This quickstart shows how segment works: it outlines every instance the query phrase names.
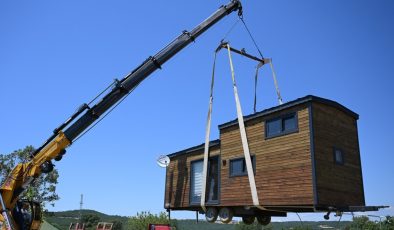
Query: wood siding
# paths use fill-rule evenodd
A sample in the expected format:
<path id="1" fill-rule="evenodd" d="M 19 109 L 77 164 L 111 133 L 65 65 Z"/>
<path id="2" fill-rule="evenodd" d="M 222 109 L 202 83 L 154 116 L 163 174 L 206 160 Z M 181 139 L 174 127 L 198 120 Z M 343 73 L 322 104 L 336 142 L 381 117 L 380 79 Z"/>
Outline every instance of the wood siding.
<path id="1" fill-rule="evenodd" d="M 192 161 L 204 159 L 203 158 L 204 149 L 200 149 L 195 151 L 172 158 L 168 167 L 167 166 L 166 175 L 165 202 L 165 208 L 186 208 L 190 207 L 190 170 L 190 166 Z M 220 155 L 220 150 L 219 146 L 215 146 L 210 148 L 210 156 L 216 156 Z"/>
<path id="2" fill-rule="evenodd" d="M 331 206 L 341 207 L 365 205 L 362 176 L 357 124 L 358 115 L 333 101 L 316 98 L 311 98 L 295 105 L 277 107 L 251 117 L 246 118 L 245 125 L 251 155 L 255 157 L 255 177 L 260 205 L 288 209 L 300 207 L 313 207 L 325 209 Z M 230 176 L 230 160 L 244 157 L 239 128 L 237 122 L 230 122 L 220 126 L 220 144 L 217 140 L 210 150 L 210 156 L 219 156 L 220 172 L 219 203 L 211 206 L 253 206 L 248 177 L 247 175 L 239 176 Z M 197 146 L 174 154 L 166 171 L 165 208 L 175 209 L 196 210 L 200 209 L 199 205 L 190 206 L 190 174 L 191 162 L 203 159 L 203 148 Z M 296 132 L 270 138 L 266 138 L 265 131 L 265 121 L 284 116 L 290 114 L 296 114 L 297 122 L 297 128 Z M 344 165 L 334 163 L 334 148 L 342 150 L 344 157 Z"/>
<path id="3" fill-rule="evenodd" d="M 357 125 L 357 120 L 353 117 L 336 108 L 315 102 L 312 104 L 313 112 L 313 123 L 315 162 L 317 189 L 318 205 L 339 206 L 337 207 L 353 205 L 356 206 L 365 206 L 361 168 L 360 153 L 359 149 Z M 344 158 L 344 165 L 334 163 L 334 147 L 342 150 Z"/>
<path id="4" fill-rule="evenodd" d="M 256 156 L 256 172 L 255 177 L 260 204 L 264 206 L 284 206 L 313 205 L 312 165 L 311 160 L 309 128 L 309 113 L 306 105 L 301 105 L 293 108 L 270 114 L 269 116 L 261 117 L 246 122 L 246 130 L 251 154 Z M 234 125 L 220 130 L 221 150 L 221 198 L 220 202 L 221 206 L 238 206 L 253 205 L 252 201 L 249 183 L 247 176 L 229 177 L 229 170 L 230 160 L 235 158 L 244 157 L 243 152 L 240 134 L 238 125 Z M 298 121 L 298 132 L 268 139 L 265 138 L 265 121 L 276 117 L 295 112 L 297 113 Z M 227 165 L 222 165 L 224 160 Z"/>

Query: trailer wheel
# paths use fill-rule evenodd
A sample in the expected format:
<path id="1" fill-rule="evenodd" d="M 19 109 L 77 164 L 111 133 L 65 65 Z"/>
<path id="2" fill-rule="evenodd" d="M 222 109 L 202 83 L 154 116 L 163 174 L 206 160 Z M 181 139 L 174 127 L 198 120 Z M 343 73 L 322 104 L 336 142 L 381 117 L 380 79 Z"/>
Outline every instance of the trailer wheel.
<path id="1" fill-rule="evenodd" d="M 258 223 L 264 226 L 269 224 L 271 221 L 271 216 L 267 216 L 263 215 L 261 216 L 257 216 L 257 219 Z"/>
<path id="2" fill-rule="evenodd" d="M 216 221 L 218 216 L 218 212 L 216 208 L 212 207 L 208 207 L 210 208 L 207 208 L 207 210 L 205 214 L 205 219 L 206 217 L 207 222 L 212 223 Z"/>
<path id="3" fill-rule="evenodd" d="M 221 221 L 221 222 L 226 224 L 232 221 L 233 216 L 233 212 L 231 208 L 225 207 L 224 207 L 219 210 L 219 214 L 218 214 Z"/>
<path id="4" fill-rule="evenodd" d="M 245 216 L 241 218 L 243 219 L 242 220 L 244 224 L 249 225 L 253 224 L 255 220 L 255 217 L 253 216 Z"/>

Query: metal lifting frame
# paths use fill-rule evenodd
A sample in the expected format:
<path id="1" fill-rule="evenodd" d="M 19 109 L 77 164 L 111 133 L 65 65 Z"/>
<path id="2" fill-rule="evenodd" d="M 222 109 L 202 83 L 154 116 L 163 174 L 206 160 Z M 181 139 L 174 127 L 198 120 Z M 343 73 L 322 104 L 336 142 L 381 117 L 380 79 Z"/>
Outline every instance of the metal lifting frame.
<path id="1" fill-rule="evenodd" d="M 220 51 L 223 48 L 228 49 L 229 47 L 230 51 L 231 51 L 246 57 L 259 62 L 259 63 L 263 63 L 263 65 L 269 62 L 270 59 L 265 59 L 259 58 L 249 54 L 243 49 L 240 50 L 230 47 L 228 42 L 224 42 L 222 41 L 215 51 L 216 53 Z"/>
<path id="2" fill-rule="evenodd" d="M 248 177 L 254 206 L 262 210 L 266 210 L 264 207 L 260 206 L 254 175 L 254 173 L 247 139 L 246 130 L 244 124 L 243 116 L 240 102 L 238 94 L 238 90 L 236 85 L 235 76 L 231 55 L 231 51 L 237 53 L 241 55 L 257 61 L 263 65 L 266 63 L 270 63 L 272 61 L 269 59 L 261 59 L 246 53 L 244 50 L 238 50 L 233 48 L 227 43 L 222 42 L 219 46 L 215 51 L 215 55 L 212 74 L 209 105 L 206 127 L 205 143 L 204 152 L 204 156 L 202 182 L 202 189 L 201 196 L 200 205 L 205 212 L 206 212 L 205 200 L 206 196 L 206 189 L 207 175 L 209 155 L 209 143 L 210 135 L 211 119 L 213 99 L 214 77 L 215 73 L 216 59 L 216 55 L 222 48 L 226 48 L 228 51 L 231 73 L 232 80 L 237 112 L 237 116 L 240 129 L 241 139 L 244 152 L 245 159 L 247 170 Z"/>
<path id="3" fill-rule="evenodd" d="M 254 108 L 254 112 L 256 112 L 256 91 L 258 72 L 259 68 L 266 64 L 269 64 L 271 69 L 274 83 L 279 105 L 283 104 L 283 101 L 280 92 L 277 80 L 276 73 L 273 66 L 271 58 L 259 58 L 255 56 L 249 54 L 243 49 L 240 50 L 230 47 L 229 50 L 240 55 L 256 61 L 259 63 L 256 67 L 255 82 L 255 95 Z M 222 49 L 222 48 L 226 48 L 227 49 L 228 42 L 223 42 L 223 40 L 216 50 L 216 53 Z"/>

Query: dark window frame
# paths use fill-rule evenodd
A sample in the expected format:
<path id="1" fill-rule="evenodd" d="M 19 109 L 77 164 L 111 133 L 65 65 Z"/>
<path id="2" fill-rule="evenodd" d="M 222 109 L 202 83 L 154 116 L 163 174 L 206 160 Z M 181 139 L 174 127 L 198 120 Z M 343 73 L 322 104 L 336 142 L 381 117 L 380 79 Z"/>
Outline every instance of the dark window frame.
<path id="1" fill-rule="evenodd" d="M 221 156 L 220 154 L 218 155 L 210 156 L 208 162 L 208 171 L 210 167 L 210 160 L 213 158 L 217 158 L 218 160 L 218 200 L 214 200 L 210 201 L 206 199 L 205 205 L 206 204 L 212 205 L 220 204 L 220 200 L 221 184 Z M 189 191 L 189 206 L 196 206 L 200 205 L 200 201 L 196 202 L 193 202 L 192 199 L 193 198 L 191 192 L 192 192 L 191 188 L 192 178 L 192 164 L 200 161 L 203 162 L 204 160 L 204 158 L 200 158 L 198 159 L 197 159 L 190 161 L 189 165 L 190 170 L 189 177 L 190 184 Z M 207 173 L 209 174 L 209 170 Z M 206 176 L 209 177 L 209 175 Z"/>
<path id="2" fill-rule="evenodd" d="M 344 165 L 345 163 L 345 156 L 344 152 L 341 148 L 335 147 L 333 147 L 333 158 L 334 164 L 339 165 Z M 339 151 L 340 151 L 341 155 L 341 159 L 342 157 L 341 161 L 338 159 L 337 158 L 336 152 Z"/>
<path id="3" fill-rule="evenodd" d="M 229 177 L 235 177 L 246 176 L 248 175 L 246 167 L 246 164 L 245 157 L 238 157 L 229 160 Z M 232 171 L 232 162 L 237 161 L 238 161 L 241 160 L 245 162 L 245 171 L 240 173 L 233 174 Z M 255 155 L 251 155 L 252 165 L 253 171 L 255 175 L 256 173 L 256 157 Z"/>
<path id="4" fill-rule="evenodd" d="M 190 163 L 190 171 L 189 175 L 190 179 L 189 182 L 190 180 L 189 193 L 189 204 L 192 205 L 197 205 L 201 202 L 199 201 L 194 202 L 193 200 L 192 191 L 192 185 L 193 177 L 192 166 L 194 163 L 203 162 L 203 159 L 195 159 L 197 160 L 192 160 Z"/>
<path id="5" fill-rule="evenodd" d="M 268 139 L 286 135 L 293 133 L 295 133 L 299 131 L 298 122 L 298 113 L 296 112 L 292 112 L 294 113 L 289 113 L 284 115 L 278 116 L 276 117 L 265 121 L 265 139 Z M 280 133 L 270 135 L 269 132 L 268 123 L 277 121 L 280 120 Z M 295 127 L 292 129 L 288 130 L 284 130 L 284 120 L 293 117 L 294 117 L 295 123 Z"/>
<path id="6" fill-rule="evenodd" d="M 217 200 L 208 200 L 210 199 L 206 198 L 206 204 L 220 204 L 220 200 L 221 182 L 221 157 L 220 155 L 217 155 L 209 157 L 208 166 L 208 172 L 207 179 L 209 178 L 210 174 L 209 175 L 210 171 L 209 170 L 211 166 L 210 167 L 211 159 L 216 158 L 217 158 L 218 168 L 217 167 L 218 179 L 217 177 L 218 183 L 218 191 Z M 208 188 L 208 184 L 209 182 L 207 180 L 207 186 L 206 197 L 209 193 Z"/>

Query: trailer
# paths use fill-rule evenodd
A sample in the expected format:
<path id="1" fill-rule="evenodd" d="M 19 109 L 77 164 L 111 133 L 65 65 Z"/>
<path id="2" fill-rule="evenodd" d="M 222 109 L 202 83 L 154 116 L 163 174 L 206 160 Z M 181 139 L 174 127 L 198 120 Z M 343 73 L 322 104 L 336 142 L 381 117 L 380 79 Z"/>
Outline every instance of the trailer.
<path id="1" fill-rule="evenodd" d="M 359 144 L 357 124 L 358 114 L 334 101 L 315 96 L 309 95 L 244 117 L 244 121 L 250 152 L 257 192 L 260 206 L 256 207 L 253 202 L 242 145 L 238 119 L 219 125 L 220 138 L 209 142 L 209 156 L 205 200 L 206 208 L 201 206 L 200 201 L 202 196 L 204 144 L 185 149 L 168 155 L 170 162 L 166 174 L 164 207 L 168 210 L 189 210 L 204 213 L 208 222 L 215 222 L 218 215 L 224 224 L 230 222 L 233 216 L 241 217 L 245 223 L 253 223 L 256 217 L 261 224 L 268 224 L 272 216 L 286 216 L 288 212 L 327 212 L 325 219 L 329 216 L 330 212 L 371 211 L 377 210 L 381 207 L 373 206 L 366 207 L 365 202 Z"/>

